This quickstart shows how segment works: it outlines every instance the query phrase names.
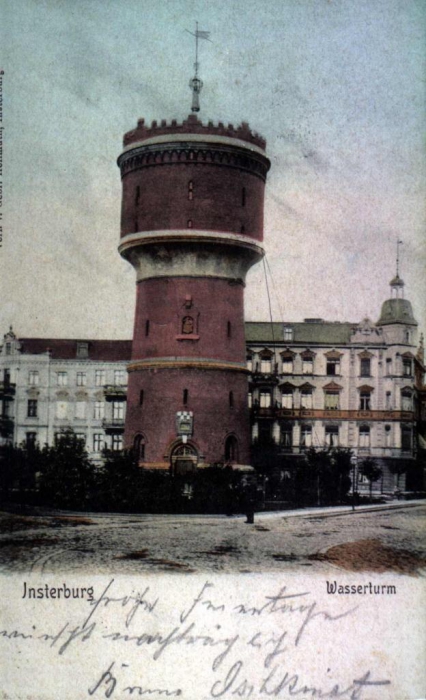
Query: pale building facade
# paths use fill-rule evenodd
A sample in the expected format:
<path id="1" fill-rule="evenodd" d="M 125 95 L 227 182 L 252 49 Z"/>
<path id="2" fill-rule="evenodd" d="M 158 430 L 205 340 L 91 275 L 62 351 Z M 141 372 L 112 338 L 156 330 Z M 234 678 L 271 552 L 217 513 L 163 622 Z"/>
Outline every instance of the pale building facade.
<path id="1" fill-rule="evenodd" d="M 383 478 L 374 488 L 388 491 L 405 486 L 404 468 L 413 463 L 417 445 L 417 398 L 419 391 L 419 377 L 424 378 L 424 367 L 418 358 L 418 330 L 410 302 L 403 298 L 403 282 L 397 277 L 391 282 L 391 298 L 384 302 L 378 322 L 345 323 L 308 319 L 301 323 L 245 323 L 248 373 L 248 404 L 250 409 L 252 445 L 266 449 L 273 444 L 278 466 L 296 464 L 308 447 L 349 447 L 358 465 L 366 457 L 372 457 L 383 469 Z M 103 447 L 115 450 L 122 450 L 127 398 L 127 369 L 131 355 L 131 341 L 17 338 L 11 329 L 5 336 L 0 351 L 1 441 L 18 444 L 32 442 L 53 444 L 57 435 L 69 427 L 84 441 L 91 459 L 101 460 Z M 360 491 L 367 487 L 367 482 L 359 475 L 356 483 Z M 141 445 L 141 465 L 144 459 L 144 445 Z"/>

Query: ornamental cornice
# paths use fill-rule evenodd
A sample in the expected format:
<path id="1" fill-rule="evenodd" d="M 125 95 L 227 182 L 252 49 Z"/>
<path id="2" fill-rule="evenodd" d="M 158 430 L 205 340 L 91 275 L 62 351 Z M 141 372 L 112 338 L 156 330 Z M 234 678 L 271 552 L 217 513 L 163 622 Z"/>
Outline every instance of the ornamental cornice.
<path id="1" fill-rule="evenodd" d="M 248 375 L 249 373 L 245 364 L 227 361 L 213 360 L 206 358 L 151 358 L 147 359 L 132 361 L 128 366 L 128 372 L 143 370 L 156 369 L 165 369 L 169 370 L 182 369 L 190 369 L 213 370 L 239 372 Z"/>
<path id="2" fill-rule="evenodd" d="M 265 181 L 269 166 L 269 160 L 261 154 L 238 146 L 228 145 L 191 142 L 187 142 L 173 142 L 147 145 L 143 144 L 122 153 L 117 160 L 122 177 L 131 172 L 145 167 L 187 164 L 194 165 L 207 165 L 224 166 L 248 172 L 258 177 Z"/>

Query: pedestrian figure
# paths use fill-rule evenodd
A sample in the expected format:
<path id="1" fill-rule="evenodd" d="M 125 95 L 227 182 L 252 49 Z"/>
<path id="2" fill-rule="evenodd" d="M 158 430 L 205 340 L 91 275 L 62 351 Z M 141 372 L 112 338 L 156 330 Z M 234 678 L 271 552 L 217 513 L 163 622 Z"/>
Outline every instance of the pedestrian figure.
<path id="1" fill-rule="evenodd" d="M 244 478 L 241 483 L 241 492 L 240 499 L 242 511 L 246 516 L 246 523 L 250 524 L 254 524 L 254 515 L 257 497 L 257 488 L 255 483 L 247 480 L 248 479 Z"/>

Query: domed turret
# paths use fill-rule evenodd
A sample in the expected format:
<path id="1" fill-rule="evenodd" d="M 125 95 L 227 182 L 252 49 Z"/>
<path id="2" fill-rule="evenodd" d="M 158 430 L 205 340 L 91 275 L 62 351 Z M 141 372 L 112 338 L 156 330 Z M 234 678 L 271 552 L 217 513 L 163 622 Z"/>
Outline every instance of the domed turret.
<path id="1" fill-rule="evenodd" d="M 376 324 L 380 326 L 393 324 L 418 325 L 417 321 L 415 320 L 411 304 L 408 300 L 404 299 L 404 283 L 398 274 L 390 281 L 391 293 L 391 298 L 385 301 L 382 306 L 380 318 Z"/>

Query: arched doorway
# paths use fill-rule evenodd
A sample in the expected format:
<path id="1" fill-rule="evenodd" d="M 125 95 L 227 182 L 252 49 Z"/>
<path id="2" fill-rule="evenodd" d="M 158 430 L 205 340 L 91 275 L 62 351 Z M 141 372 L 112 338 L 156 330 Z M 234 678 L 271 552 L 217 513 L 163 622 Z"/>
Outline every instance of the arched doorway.
<path id="1" fill-rule="evenodd" d="M 225 444 L 225 461 L 232 462 L 238 462 L 238 442 L 237 438 L 233 435 L 229 435 L 226 439 Z"/>
<path id="2" fill-rule="evenodd" d="M 195 447 L 187 443 L 178 443 L 173 449 L 171 453 L 171 467 L 173 475 L 178 475 L 190 473 L 196 470 L 198 459 L 198 454 Z"/>

